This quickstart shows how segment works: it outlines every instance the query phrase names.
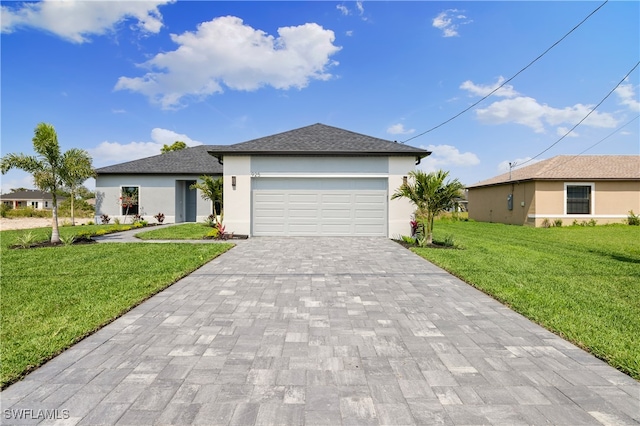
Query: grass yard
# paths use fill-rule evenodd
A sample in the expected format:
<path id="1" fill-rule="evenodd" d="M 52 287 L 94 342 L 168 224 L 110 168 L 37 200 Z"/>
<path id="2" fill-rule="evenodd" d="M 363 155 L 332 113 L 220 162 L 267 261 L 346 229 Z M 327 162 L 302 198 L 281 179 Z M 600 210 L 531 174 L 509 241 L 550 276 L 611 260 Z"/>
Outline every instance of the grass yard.
<path id="1" fill-rule="evenodd" d="M 450 250 L 422 248 L 413 249 L 416 253 L 452 273 L 534 321 L 583 348 L 640 381 L 640 280 L 640 227 L 621 225 L 589 227 L 533 228 L 490 223 L 437 221 L 434 227 L 434 240 L 442 241 L 450 234 L 465 250 Z"/>
<path id="2" fill-rule="evenodd" d="M 204 239 L 202 238 L 215 228 L 213 228 L 203 223 L 187 223 L 187 224 L 167 226 L 162 226 L 152 230 L 146 231 L 136 234 L 136 237 L 145 240 L 197 240 Z"/>
<path id="3" fill-rule="evenodd" d="M 0 330 L 1 384 L 3 388 L 89 334 L 95 331 L 154 294 L 231 248 L 233 244 L 204 244 L 192 245 L 175 243 L 159 244 L 103 244 L 75 245 L 47 248 L 13 250 L 9 248 L 24 231 L 1 231 L 0 238 L 1 271 Z M 91 229 L 87 226 L 59 229 L 62 235 Z M 31 231 L 41 240 L 46 239 L 50 229 L 42 228 Z"/>

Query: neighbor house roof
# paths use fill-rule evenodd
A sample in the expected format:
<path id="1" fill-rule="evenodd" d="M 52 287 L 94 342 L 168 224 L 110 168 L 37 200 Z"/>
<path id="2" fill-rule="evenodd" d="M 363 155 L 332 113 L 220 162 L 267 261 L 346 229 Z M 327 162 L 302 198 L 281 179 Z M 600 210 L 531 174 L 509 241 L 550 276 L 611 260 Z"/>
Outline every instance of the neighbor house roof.
<path id="1" fill-rule="evenodd" d="M 51 193 L 33 189 L 29 189 L 27 190 L 17 191 L 6 194 L 0 194 L 0 199 L 5 200 L 52 200 L 52 196 Z M 58 197 L 59 199 L 64 197 Z"/>
<path id="2" fill-rule="evenodd" d="M 96 170 L 97 174 L 170 174 L 213 175 L 222 174 L 223 168 L 215 158 L 208 154 L 208 150 L 217 147 L 213 145 L 199 145 L 150 157 L 109 166 L 103 167 Z"/>
<path id="3" fill-rule="evenodd" d="M 213 155 L 219 157 L 226 155 L 343 155 L 354 156 L 358 155 L 413 156 L 420 158 L 428 156 L 431 152 L 408 145 L 365 135 L 334 127 L 318 123 L 308 126 L 269 136 L 227 146 L 218 146 L 208 151 Z"/>
<path id="4" fill-rule="evenodd" d="M 636 155 L 625 156 L 621 155 L 600 155 L 598 156 L 558 156 L 521 168 L 512 170 L 511 174 L 507 173 L 467 186 L 471 188 L 489 186 L 512 182 L 538 180 L 573 180 L 577 181 L 598 180 L 640 180 L 640 156 Z"/>

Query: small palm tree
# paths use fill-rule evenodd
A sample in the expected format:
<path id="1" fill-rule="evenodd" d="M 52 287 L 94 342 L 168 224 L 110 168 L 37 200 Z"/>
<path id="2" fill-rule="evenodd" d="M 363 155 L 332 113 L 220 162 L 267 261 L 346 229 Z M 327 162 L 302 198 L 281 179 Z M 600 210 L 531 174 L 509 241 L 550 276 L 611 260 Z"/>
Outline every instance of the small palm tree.
<path id="1" fill-rule="evenodd" d="M 199 178 L 201 180 L 190 186 L 190 189 L 199 189 L 201 192 L 201 197 L 205 200 L 210 200 L 213 204 L 213 213 L 216 221 L 219 214 L 222 214 L 223 186 L 223 178 L 214 179 L 212 176 L 204 175 Z M 220 212 L 218 212 L 218 208 L 220 208 Z"/>
<path id="2" fill-rule="evenodd" d="M 405 183 L 399 187 L 390 199 L 394 199 L 403 197 L 409 199 L 416 207 L 416 217 L 424 217 L 425 221 L 421 221 L 423 235 L 426 235 L 426 244 L 431 244 L 433 237 L 433 225 L 435 217 L 440 213 L 454 207 L 457 203 L 457 199 L 461 197 L 464 186 L 458 179 L 445 182 L 450 173 L 442 170 L 430 173 L 419 170 L 409 172 L 409 177 L 412 182 Z"/>
<path id="3" fill-rule="evenodd" d="M 91 156 L 82 150 L 70 150 L 63 155 L 60 151 L 56 131 L 51 124 L 41 123 L 36 126 L 33 138 L 33 149 L 37 155 L 13 154 L 8 154 L 0 159 L 0 171 L 4 174 L 13 169 L 21 169 L 33 176 L 34 183 L 38 189 L 51 193 L 52 217 L 51 243 L 60 243 L 60 233 L 58 229 L 58 192 L 66 180 L 76 177 L 80 180 L 81 173 L 77 171 L 77 167 L 85 172 L 85 167 L 91 168 Z M 88 159 L 89 164 L 79 165 L 74 164 L 79 158 Z"/>

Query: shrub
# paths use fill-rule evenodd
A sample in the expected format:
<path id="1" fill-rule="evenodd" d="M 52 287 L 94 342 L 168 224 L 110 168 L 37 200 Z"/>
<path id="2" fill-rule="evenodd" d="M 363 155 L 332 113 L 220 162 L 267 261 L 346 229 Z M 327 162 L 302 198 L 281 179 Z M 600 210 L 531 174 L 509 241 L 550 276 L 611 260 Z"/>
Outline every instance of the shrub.
<path id="1" fill-rule="evenodd" d="M 162 224 L 165 218 L 165 215 L 161 212 L 159 212 L 159 213 L 153 216 L 158 222 L 158 223 Z"/>
<path id="2" fill-rule="evenodd" d="M 563 226 L 563 222 L 562 219 L 556 219 L 554 222 L 554 226 L 557 227 L 561 227 Z"/>
<path id="3" fill-rule="evenodd" d="M 596 220 L 592 218 L 592 220 L 591 218 L 587 224 L 587 226 L 591 226 L 592 227 L 597 225 L 597 221 Z"/>
<path id="4" fill-rule="evenodd" d="M 205 220 L 205 222 L 207 225 L 208 226 L 213 227 L 217 226 L 217 218 L 214 214 L 210 214 Z"/>
<path id="5" fill-rule="evenodd" d="M 0 207 L 0 217 L 6 218 L 7 216 L 7 212 L 12 209 L 9 206 L 5 204 L 1 204 Z"/>
<path id="6" fill-rule="evenodd" d="M 75 242 L 77 237 L 76 236 L 75 234 L 69 234 L 71 235 L 63 236 L 65 235 L 60 235 L 60 241 L 65 245 L 71 245 Z"/>
<path id="7" fill-rule="evenodd" d="M 404 235 L 402 236 L 401 237 L 402 241 L 403 241 L 408 244 L 416 244 L 416 241 L 414 237 Z"/>
<path id="8" fill-rule="evenodd" d="M 117 225 L 119 225 L 121 222 L 119 218 L 115 218 L 114 220 L 114 224 Z"/>
<path id="9" fill-rule="evenodd" d="M 101 223 L 104 224 L 109 224 L 111 219 L 110 219 L 109 215 L 105 214 L 102 214 L 100 218 L 101 218 Z"/>
<path id="10" fill-rule="evenodd" d="M 541 226 L 544 228 L 550 228 L 551 224 L 548 218 L 545 218 L 543 221 Z"/>
<path id="11" fill-rule="evenodd" d="M 220 236 L 218 228 L 212 228 L 206 235 L 207 238 L 211 238 L 216 239 Z"/>
<path id="12" fill-rule="evenodd" d="M 95 232 L 96 237 L 97 236 L 102 236 L 107 234 L 107 230 L 105 229 L 100 229 Z"/>
<path id="13" fill-rule="evenodd" d="M 455 245 L 455 239 L 454 235 L 450 234 L 446 236 L 445 235 L 444 246 L 449 247 L 454 247 Z"/>
<path id="14" fill-rule="evenodd" d="M 16 245 L 19 247 L 23 248 L 27 248 L 34 244 L 36 239 L 35 235 L 30 231 L 26 231 L 18 236 L 16 239 Z"/>
<path id="15" fill-rule="evenodd" d="M 31 207 L 27 207 L 23 208 L 15 209 L 10 209 L 6 211 L 6 217 L 35 217 L 48 218 L 52 217 L 52 212 L 49 210 L 37 210 Z"/>
<path id="16" fill-rule="evenodd" d="M 635 226 L 640 226 L 640 215 L 638 215 L 634 214 L 633 210 L 630 210 L 629 212 L 629 216 L 627 217 L 627 221 L 628 225 Z"/>

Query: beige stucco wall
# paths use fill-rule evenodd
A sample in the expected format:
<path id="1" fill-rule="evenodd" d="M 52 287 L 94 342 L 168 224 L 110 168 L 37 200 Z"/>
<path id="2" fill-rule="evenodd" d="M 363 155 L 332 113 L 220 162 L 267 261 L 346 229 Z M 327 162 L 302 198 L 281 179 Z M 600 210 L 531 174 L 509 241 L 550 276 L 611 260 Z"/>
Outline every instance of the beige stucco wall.
<path id="1" fill-rule="evenodd" d="M 520 225 L 526 224 L 528 220 L 528 215 L 534 213 L 536 207 L 534 203 L 534 184 L 530 182 L 524 183 L 517 183 L 478 188 L 470 188 L 468 192 L 468 204 L 469 218 L 473 220 L 484 222 L 493 222 Z M 509 194 L 513 194 L 513 209 L 509 210 L 507 201 Z"/>
<path id="2" fill-rule="evenodd" d="M 575 221 L 580 222 L 594 220 L 599 224 L 620 223 L 626 220 L 629 211 L 640 212 L 640 181 L 598 181 L 586 182 L 564 181 L 538 181 L 518 184 L 507 184 L 481 188 L 469 188 L 469 217 L 474 220 L 488 222 L 495 222 L 511 224 L 523 224 L 535 226 L 543 226 L 545 222 L 553 223 L 557 220 L 561 220 L 564 226 L 571 225 Z M 565 184 L 593 185 L 592 199 L 592 213 L 587 215 L 566 214 Z M 514 207 L 511 213 L 506 208 L 506 198 L 513 185 Z M 525 208 L 521 207 L 520 202 L 525 201 Z"/>

